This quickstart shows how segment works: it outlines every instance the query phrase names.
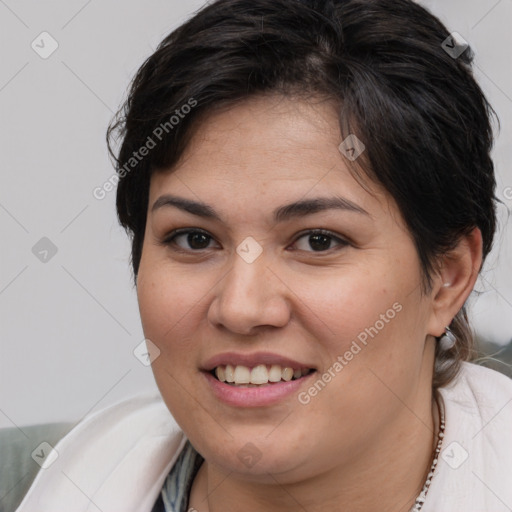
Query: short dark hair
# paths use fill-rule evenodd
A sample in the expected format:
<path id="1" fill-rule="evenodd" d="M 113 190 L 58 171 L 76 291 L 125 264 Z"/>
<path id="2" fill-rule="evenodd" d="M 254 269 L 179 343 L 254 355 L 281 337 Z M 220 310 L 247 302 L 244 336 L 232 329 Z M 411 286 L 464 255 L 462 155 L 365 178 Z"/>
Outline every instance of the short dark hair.
<path id="1" fill-rule="evenodd" d="M 107 140 L 118 171 L 117 208 L 119 221 L 132 237 L 132 263 L 135 280 L 138 272 L 144 238 L 151 173 L 175 165 L 204 116 L 218 108 L 228 106 L 258 94 L 278 94 L 302 98 L 324 97 L 340 104 L 340 129 L 343 137 L 353 132 L 367 146 L 358 167 L 368 178 L 384 187 L 393 197 L 412 235 L 424 273 L 424 290 L 428 292 L 438 257 L 453 248 L 462 237 L 477 227 L 482 231 L 484 259 L 490 250 L 496 226 L 495 177 L 490 153 L 493 141 L 491 121 L 493 111 L 473 77 L 471 67 L 473 56 L 469 46 L 459 57 L 447 51 L 443 44 L 451 35 L 444 25 L 424 8 L 410 0 L 218 0 L 205 6 L 184 24 L 167 36 L 140 68 L 131 85 L 127 99 L 109 128 Z M 474 356 L 473 338 L 464 307 L 450 325 L 458 341 L 453 349 L 443 350 L 438 342 L 433 387 L 445 385 L 455 377 L 462 361 Z M 146 156 L 127 167 L 135 152 L 151 141 L 155 143 Z M 117 156 L 112 148 L 119 137 L 122 141 Z"/>

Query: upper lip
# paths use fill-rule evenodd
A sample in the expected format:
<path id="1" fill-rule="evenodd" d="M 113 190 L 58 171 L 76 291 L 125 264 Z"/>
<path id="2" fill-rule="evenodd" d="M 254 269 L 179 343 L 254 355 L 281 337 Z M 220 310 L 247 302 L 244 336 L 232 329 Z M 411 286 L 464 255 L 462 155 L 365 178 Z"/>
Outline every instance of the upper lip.
<path id="1" fill-rule="evenodd" d="M 229 352 L 217 354 L 206 361 L 203 366 L 203 370 L 207 371 L 211 371 L 219 366 L 223 366 L 230 365 L 234 366 L 241 365 L 249 367 L 254 367 L 260 364 L 271 365 L 275 364 L 284 367 L 288 367 L 295 369 L 313 368 L 311 364 L 302 363 L 281 355 L 267 352 L 259 352 L 248 354 Z"/>

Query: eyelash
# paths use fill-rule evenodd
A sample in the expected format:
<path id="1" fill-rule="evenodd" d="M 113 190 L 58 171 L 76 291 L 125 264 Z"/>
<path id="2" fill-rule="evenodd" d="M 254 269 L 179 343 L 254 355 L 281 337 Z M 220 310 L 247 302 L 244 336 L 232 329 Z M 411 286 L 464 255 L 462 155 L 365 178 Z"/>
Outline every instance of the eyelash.
<path id="1" fill-rule="evenodd" d="M 207 232 L 198 228 L 193 229 L 185 228 L 181 228 L 173 231 L 161 241 L 161 245 L 168 247 L 177 252 L 186 253 L 199 253 L 208 250 L 209 248 L 200 249 L 196 250 L 192 249 L 184 249 L 176 245 L 175 239 L 181 236 L 191 234 L 202 234 L 214 241 L 214 238 Z M 315 229 L 299 233 L 292 245 L 305 236 L 320 235 L 326 236 L 339 243 L 338 250 L 351 244 L 346 240 L 327 230 L 321 229 Z M 321 253 L 330 253 L 334 248 L 330 248 L 322 251 L 304 251 L 302 252 Z"/>

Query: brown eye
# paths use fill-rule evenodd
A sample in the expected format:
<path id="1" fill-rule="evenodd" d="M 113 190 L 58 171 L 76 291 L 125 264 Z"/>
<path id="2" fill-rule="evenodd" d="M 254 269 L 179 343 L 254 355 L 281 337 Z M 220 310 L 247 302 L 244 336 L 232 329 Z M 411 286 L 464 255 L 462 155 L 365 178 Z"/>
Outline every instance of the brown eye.
<path id="1" fill-rule="evenodd" d="M 174 245 L 179 247 L 181 249 L 191 251 L 197 251 L 209 248 L 209 245 L 213 239 L 210 235 L 203 231 L 197 230 L 176 230 L 167 237 L 163 242 L 164 245 L 170 246 Z"/>
<path id="2" fill-rule="evenodd" d="M 313 231 L 304 234 L 295 241 L 294 245 L 296 245 L 299 250 L 311 252 L 324 252 L 333 248 L 333 243 L 339 247 L 344 247 L 349 243 L 331 233 L 326 231 L 321 230 L 319 231 Z"/>

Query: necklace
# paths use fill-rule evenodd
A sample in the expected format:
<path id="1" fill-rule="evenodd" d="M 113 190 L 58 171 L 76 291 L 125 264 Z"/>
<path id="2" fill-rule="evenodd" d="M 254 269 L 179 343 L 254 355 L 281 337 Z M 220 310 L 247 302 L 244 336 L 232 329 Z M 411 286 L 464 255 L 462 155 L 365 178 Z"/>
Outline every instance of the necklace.
<path id="1" fill-rule="evenodd" d="M 440 454 L 442 442 L 444 437 L 445 423 L 445 416 L 443 400 L 441 396 L 435 398 L 439 412 L 440 421 L 437 445 L 433 455 L 433 461 L 422 490 L 415 501 L 415 505 L 411 508 L 410 512 L 416 512 L 420 511 L 424 504 L 428 490 L 430 486 L 438 460 Z"/>

